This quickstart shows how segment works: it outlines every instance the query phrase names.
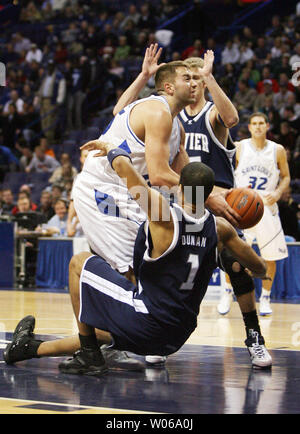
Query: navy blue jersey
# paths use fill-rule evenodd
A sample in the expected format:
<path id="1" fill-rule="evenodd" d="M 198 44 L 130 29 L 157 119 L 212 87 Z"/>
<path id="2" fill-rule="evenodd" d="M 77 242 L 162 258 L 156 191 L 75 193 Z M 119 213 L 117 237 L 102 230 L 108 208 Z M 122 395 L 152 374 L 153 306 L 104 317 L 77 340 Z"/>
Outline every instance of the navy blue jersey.
<path id="1" fill-rule="evenodd" d="M 207 209 L 202 218 L 197 220 L 188 215 L 179 205 L 173 204 L 171 208 L 174 224 L 174 235 L 172 243 L 166 252 L 160 257 L 156 259 L 151 259 L 152 241 L 147 221 L 142 225 L 136 238 L 134 261 L 134 270 L 137 281 L 137 292 L 134 297 L 142 300 L 153 317 L 169 331 L 173 329 L 176 336 L 170 336 L 170 343 L 180 341 L 184 342 L 196 327 L 200 304 L 205 294 L 213 271 L 217 265 L 217 238 L 215 218 Z"/>
<path id="2" fill-rule="evenodd" d="M 183 125 L 186 135 L 185 142 L 185 146 L 191 162 L 196 161 L 201 161 L 210 167 L 215 172 L 215 185 L 224 188 L 230 188 L 234 187 L 235 146 L 230 136 L 226 147 L 218 140 L 213 131 L 209 119 L 210 112 L 214 105 L 212 102 L 207 102 L 201 111 L 195 116 L 189 116 L 184 108 L 178 116 Z"/>

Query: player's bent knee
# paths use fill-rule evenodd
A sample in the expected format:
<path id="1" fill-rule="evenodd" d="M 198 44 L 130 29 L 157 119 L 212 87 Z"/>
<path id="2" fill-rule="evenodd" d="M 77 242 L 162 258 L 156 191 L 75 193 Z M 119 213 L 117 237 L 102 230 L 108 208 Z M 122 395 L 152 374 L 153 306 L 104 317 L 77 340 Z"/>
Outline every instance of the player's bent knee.
<path id="1" fill-rule="evenodd" d="M 244 267 L 236 261 L 236 260 L 225 248 L 221 253 L 220 257 L 224 271 L 228 274 L 234 293 L 237 297 L 251 292 L 254 290 L 254 282 L 251 276 L 246 272 Z"/>
<path id="2" fill-rule="evenodd" d="M 72 257 L 69 264 L 69 271 L 72 272 L 72 271 L 75 272 L 80 273 L 85 262 L 88 257 L 93 256 L 90 252 L 80 252 Z"/>

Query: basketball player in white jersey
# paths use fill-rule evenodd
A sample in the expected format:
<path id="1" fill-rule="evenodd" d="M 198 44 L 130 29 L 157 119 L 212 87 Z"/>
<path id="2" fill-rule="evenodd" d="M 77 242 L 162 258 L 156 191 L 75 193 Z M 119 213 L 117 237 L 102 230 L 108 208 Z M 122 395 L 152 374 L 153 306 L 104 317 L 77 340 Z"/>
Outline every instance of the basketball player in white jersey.
<path id="1" fill-rule="evenodd" d="M 237 150 L 236 155 L 236 183 L 238 187 L 245 187 L 249 186 L 257 191 L 262 197 L 265 205 L 264 214 L 260 222 L 255 226 L 244 231 L 247 241 L 252 244 L 255 237 L 261 254 L 267 264 L 267 274 L 271 280 L 264 280 L 260 301 L 260 315 L 268 315 L 272 314 L 272 309 L 270 305 L 270 294 L 276 271 L 276 261 L 286 258 L 288 254 L 285 238 L 282 228 L 277 203 L 283 193 L 288 187 L 290 183 L 290 176 L 286 153 L 283 146 L 267 139 L 267 132 L 269 128 L 268 118 L 265 114 L 259 113 L 253 113 L 250 117 L 248 126 L 251 137 L 236 143 Z"/>
<path id="2" fill-rule="evenodd" d="M 176 116 L 184 106 L 194 101 L 195 84 L 186 66 L 181 62 L 172 62 L 156 68 L 155 82 L 158 95 L 136 101 L 120 110 L 98 140 L 117 143 L 119 149 L 130 154 L 134 166 L 141 175 L 153 186 L 163 186 L 172 187 L 178 184 L 180 170 L 188 163 L 188 158 L 184 148 L 184 131 Z M 139 227 L 145 221 L 146 216 L 128 193 L 126 184 L 118 178 L 104 158 L 93 158 L 97 151 L 89 153 L 82 171 L 76 179 L 73 190 L 74 205 L 80 222 L 92 250 L 107 261 L 112 267 L 129 278 L 133 276 L 132 269 L 133 263 L 134 243 Z M 152 60 L 152 72 L 160 53 L 156 46 L 151 46 L 147 51 Z M 85 149 L 94 149 L 95 140 L 86 144 Z"/>
<path id="3" fill-rule="evenodd" d="M 164 186 L 171 187 L 177 184 L 179 178 L 178 171 L 186 164 L 185 153 L 181 143 L 182 137 L 180 124 L 175 116 L 183 107 L 194 100 L 194 94 L 195 84 L 188 70 L 182 62 L 171 62 L 160 67 L 156 75 L 156 86 L 160 95 L 136 101 L 122 109 L 113 119 L 101 136 L 99 140 L 117 143 L 119 149 L 130 153 L 135 169 L 153 186 Z M 89 153 L 81 172 L 77 177 L 73 189 L 74 206 L 86 237 L 92 250 L 107 261 L 112 267 L 121 273 L 127 273 L 132 266 L 134 241 L 139 227 L 145 220 L 144 214 L 130 196 L 124 182 L 120 181 L 107 162 L 105 158 L 94 158 L 96 150 Z M 88 150 L 93 149 L 95 141 L 91 141 L 82 148 Z"/>

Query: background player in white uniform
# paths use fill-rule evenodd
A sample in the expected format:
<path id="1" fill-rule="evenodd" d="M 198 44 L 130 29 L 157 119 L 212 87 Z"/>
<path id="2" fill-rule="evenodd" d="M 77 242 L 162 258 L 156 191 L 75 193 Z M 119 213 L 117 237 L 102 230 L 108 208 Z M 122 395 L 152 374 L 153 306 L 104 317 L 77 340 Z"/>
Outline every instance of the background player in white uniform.
<path id="1" fill-rule="evenodd" d="M 250 187 L 256 190 L 263 198 L 265 207 L 264 214 L 260 222 L 255 226 L 244 231 L 247 241 L 252 244 L 255 237 L 262 256 L 267 261 L 267 275 L 272 280 L 264 280 L 259 309 L 261 315 L 267 315 L 272 313 L 270 302 L 270 294 L 276 271 L 276 261 L 288 257 L 288 252 L 280 220 L 277 202 L 280 198 L 283 192 L 288 188 L 290 181 L 290 176 L 286 153 L 284 147 L 266 138 L 269 127 L 267 116 L 261 113 L 254 113 L 250 116 L 248 128 L 252 137 L 236 143 L 237 150 L 236 155 L 236 183 L 237 187 Z"/>

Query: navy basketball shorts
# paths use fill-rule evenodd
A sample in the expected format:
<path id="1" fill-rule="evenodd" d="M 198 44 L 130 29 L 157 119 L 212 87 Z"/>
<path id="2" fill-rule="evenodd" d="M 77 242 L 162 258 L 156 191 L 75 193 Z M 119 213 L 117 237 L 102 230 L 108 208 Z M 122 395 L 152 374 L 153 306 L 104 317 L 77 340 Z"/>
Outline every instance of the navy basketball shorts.
<path id="1" fill-rule="evenodd" d="M 144 302 L 141 298 L 136 298 L 138 291 L 137 287 L 131 282 L 112 268 L 108 263 L 98 256 L 91 256 L 86 261 L 82 270 L 80 280 L 80 304 L 79 321 L 93 327 L 111 333 L 113 340 L 112 347 L 119 350 L 124 350 L 143 355 L 167 355 L 177 351 L 182 346 L 183 342 L 178 344 L 170 343 L 170 331 L 158 323 L 155 319 L 149 312 Z"/>

